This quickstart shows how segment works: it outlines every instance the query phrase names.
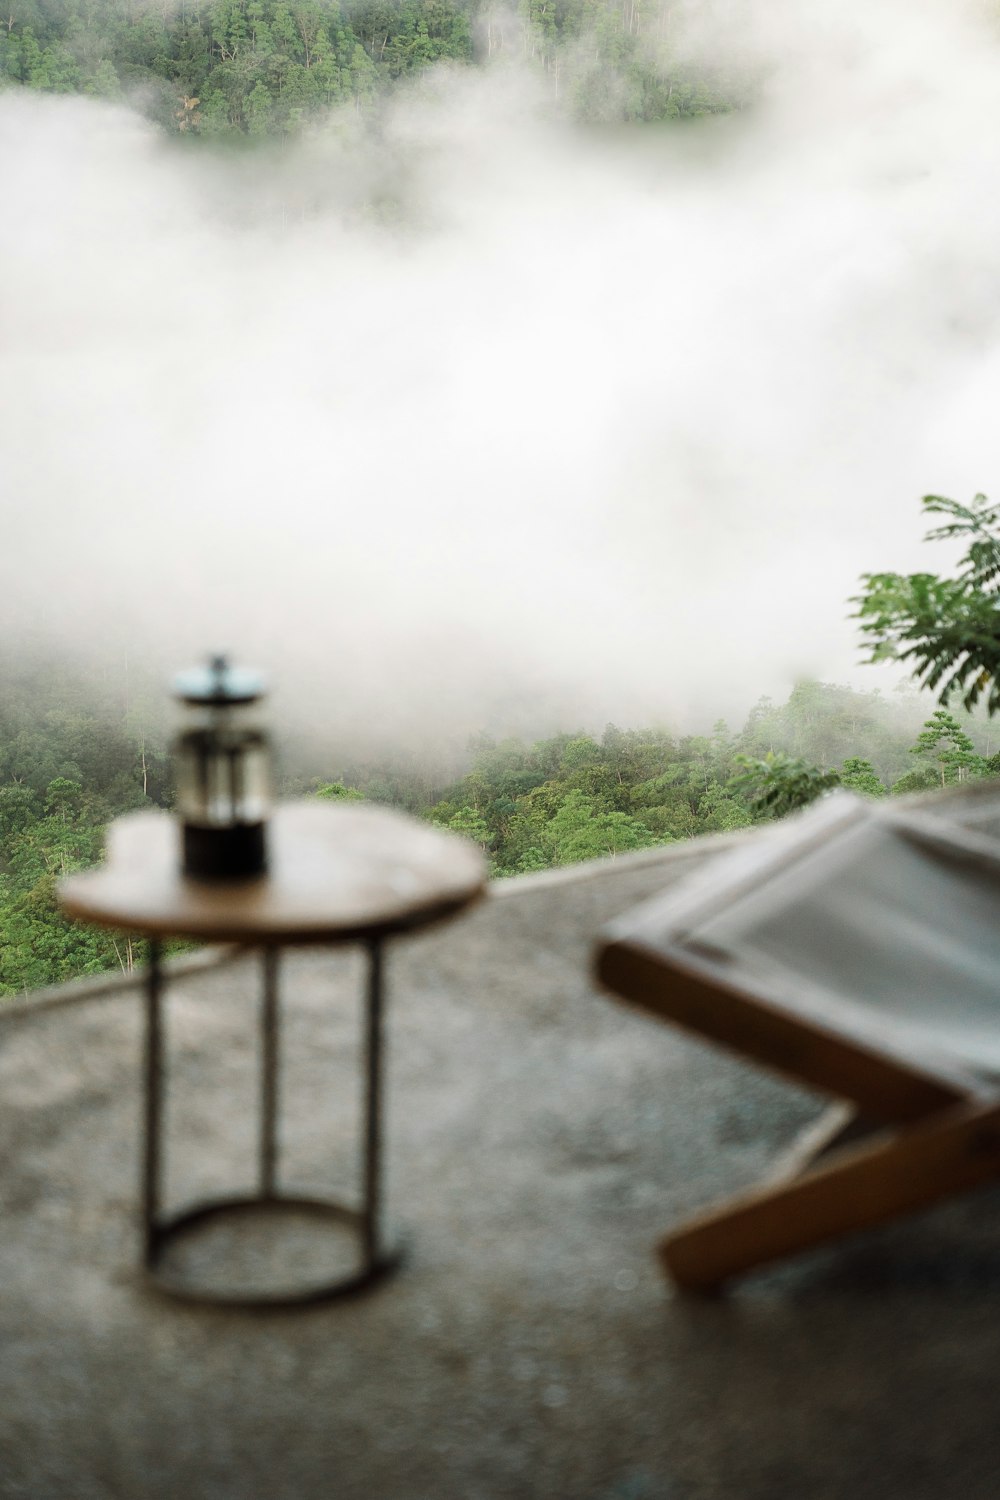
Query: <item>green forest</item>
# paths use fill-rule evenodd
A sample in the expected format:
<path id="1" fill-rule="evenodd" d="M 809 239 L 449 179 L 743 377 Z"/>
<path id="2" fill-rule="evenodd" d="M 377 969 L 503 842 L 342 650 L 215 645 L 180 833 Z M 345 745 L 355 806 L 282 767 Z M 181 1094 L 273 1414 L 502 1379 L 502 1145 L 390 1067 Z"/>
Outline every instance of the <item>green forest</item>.
<path id="1" fill-rule="evenodd" d="M 346 106 L 362 112 L 403 80 L 438 62 L 470 67 L 502 55 L 520 59 L 550 80 L 554 95 L 579 118 L 603 120 L 657 120 L 729 109 L 734 91 L 720 79 L 694 76 L 665 56 L 667 37 L 658 0 L 517 0 L 501 21 L 483 0 L 180 0 L 176 4 L 161 0 L 7 0 L 0 29 L 0 86 L 129 101 L 170 133 L 189 137 L 279 137 L 292 135 L 321 113 Z"/>
<path id="2" fill-rule="evenodd" d="M 677 736 L 662 728 L 579 730 L 528 743 L 479 737 L 469 746 L 466 773 L 450 785 L 429 765 L 348 761 L 330 766 L 327 777 L 307 777 L 286 764 L 278 794 L 365 798 L 403 808 L 479 842 L 495 876 L 504 877 L 673 842 L 700 834 L 737 829 L 783 814 L 838 783 L 874 797 L 938 786 L 1000 772 L 1000 742 L 988 720 L 928 711 L 928 700 L 912 693 L 889 696 L 804 680 L 783 705 L 761 699 L 737 733 L 720 722 L 707 734 Z M 110 969 L 129 969 L 137 957 L 127 939 L 68 922 L 59 912 L 55 888 L 61 876 L 99 861 L 106 822 L 127 810 L 172 802 L 165 739 L 145 732 L 112 693 L 55 670 L 20 675 L 7 670 L 0 722 L 0 994 L 11 994 Z"/>
<path id="3" fill-rule="evenodd" d="M 781 705 L 761 698 L 736 732 L 720 721 L 706 734 L 677 735 L 664 727 L 579 729 L 529 743 L 479 736 L 470 743 L 460 779 L 411 760 L 329 762 L 320 776 L 293 764 L 294 746 L 285 754 L 277 795 L 358 798 L 394 805 L 480 843 L 495 877 L 518 875 L 754 825 L 795 811 L 838 785 L 870 798 L 922 791 L 1000 775 L 1000 736 L 993 722 L 1000 696 L 1000 509 L 979 494 L 967 505 L 935 495 L 923 498 L 924 513 L 941 519 L 926 539 L 966 542 L 966 550 L 952 574 L 865 573 L 853 612 L 871 661 L 897 660 L 916 681 L 888 695 L 804 679 Z M 130 940 L 69 922 L 60 913 L 55 892 L 59 877 L 99 861 L 108 820 L 134 808 L 172 805 L 169 749 L 157 708 L 123 682 L 9 656 L 0 665 L 0 996 L 134 964 Z"/>

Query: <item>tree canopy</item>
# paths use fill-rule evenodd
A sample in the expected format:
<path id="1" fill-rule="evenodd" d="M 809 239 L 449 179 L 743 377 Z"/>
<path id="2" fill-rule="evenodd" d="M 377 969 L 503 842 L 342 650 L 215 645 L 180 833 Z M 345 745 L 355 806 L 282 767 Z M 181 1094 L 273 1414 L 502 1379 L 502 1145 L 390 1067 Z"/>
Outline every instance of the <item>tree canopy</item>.
<path id="1" fill-rule="evenodd" d="M 171 133 L 189 137 L 259 138 L 292 135 L 324 110 L 346 106 L 362 111 L 394 85 L 437 63 L 465 66 L 503 54 L 515 55 L 552 80 L 553 89 L 581 117 L 603 119 L 659 119 L 715 112 L 729 108 L 731 89 L 663 58 L 666 37 L 659 0 L 633 0 L 625 7 L 613 0 L 518 0 L 502 12 L 480 0 L 184 0 L 179 6 L 102 0 L 9 0 L 0 29 L 0 85 L 60 94 L 79 93 L 112 100 L 129 99 Z"/>
<path id="2" fill-rule="evenodd" d="M 738 732 L 719 721 L 708 734 L 676 735 L 665 727 L 578 729 L 530 742 L 479 735 L 469 745 L 462 774 L 401 754 L 382 760 L 359 760 L 330 753 L 311 766 L 285 764 L 278 793 L 339 800 L 361 798 L 396 805 L 479 843 L 499 878 L 670 843 L 704 833 L 739 830 L 795 810 L 838 784 L 870 796 L 946 785 L 992 773 L 990 721 L 936 711 L 929 719 L 918 697 L 864 692 L 803 680 L 782 705 L 760 699 Z M 171 805 L 165 738 L 152 710 L 109 683 L 103 689 L 56 670 L 45 673 L 0 667 L 0 996 L 133 963 L 129 939 L 67 921 L 59 910 L 55 889 L 60 876 L 99 860 L 106 822 L 131 808 Z"/>

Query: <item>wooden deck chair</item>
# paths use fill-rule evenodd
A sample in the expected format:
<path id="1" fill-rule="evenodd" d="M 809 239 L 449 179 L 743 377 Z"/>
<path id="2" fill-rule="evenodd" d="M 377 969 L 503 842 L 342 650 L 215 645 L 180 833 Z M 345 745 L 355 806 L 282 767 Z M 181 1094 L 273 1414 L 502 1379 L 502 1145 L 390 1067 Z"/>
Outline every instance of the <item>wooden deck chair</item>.
<path id="1" fill-rule="evenodd" d="M 1000 784 L 981 784 L 935 800 L 871 803 L 842 792 L 720 854 L 668 892 L 633 910 L 603 933 L 597 956 L 597 977 L 615 995 L 839 1100 L 781 1178 L 703 1214 L 664 1239 L 660 1254 L 673 1280 L 686 1289 L 710 1291 L 739 1274 L 849 1232 L 859 1230 L 1000 1176 Z"/>

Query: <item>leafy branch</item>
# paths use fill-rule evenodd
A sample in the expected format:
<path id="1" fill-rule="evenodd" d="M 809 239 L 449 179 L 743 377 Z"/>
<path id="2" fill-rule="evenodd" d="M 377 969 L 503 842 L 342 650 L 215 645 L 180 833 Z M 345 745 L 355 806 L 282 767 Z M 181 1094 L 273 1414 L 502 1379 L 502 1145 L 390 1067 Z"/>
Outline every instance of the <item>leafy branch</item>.
<path id="1" fill-rule="evenodd" d="M 742 768 L 728 783 L 730 788 L 743 792 L 749 797 L 755 810 L 774 817 L 781 817 L 814 801 L 827 791 L 841 784 L 841 776 L 836 770 L 824 770 L 799 757 L 795 757 L 782 752 L 769 751 L 762 759 L 738 754 L 733 759 Z"/>
<path id="2" fill-rule="evenodd" d="M 912 675 L 921 687 L 936 691 L 941 704 L 957 694 L 968 711 L 984 697 L 990 716 L 1000 710 L 1000 506 L 991 505 L 985 495 L 977 494 L 969 507 L 941 496 L 924 496 L 922 503 L 925 512 L 951 517 L 948 522 L 929 531 L 924 540 L 968 539 L 968 546 L 953 577 L 928 574 L 869 573 L 862 575 L 863 592 L 852 598 L 862 632 L 871 648 L 869 663 L 895 659 L 912 665 Z"/>

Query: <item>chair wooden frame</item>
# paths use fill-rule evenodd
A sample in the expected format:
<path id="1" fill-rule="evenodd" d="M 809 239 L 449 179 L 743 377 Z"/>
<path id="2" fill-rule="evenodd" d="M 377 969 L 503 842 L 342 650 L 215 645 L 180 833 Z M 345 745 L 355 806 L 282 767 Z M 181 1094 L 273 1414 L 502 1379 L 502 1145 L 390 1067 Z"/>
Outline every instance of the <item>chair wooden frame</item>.
<path id="1" fill-rule="evenodd" d="M 743 1273 L 850 1232 L 864 1229 L 1000 1177 L 1000 1085 L 954 1057 L 914 1041 L 914 1036 L 888 1018 L 849 1004 L 815 1003 L 808 994 L 774 993 L 750 968 L 697 942 L 697 926 L 825 842 L 837 838 L 861 819 L 880 818 L 913 842 L 995 885 L 1000 917 L 1000 842 L 917 808 L 876 808 L 840 793 L 808 812 L 706 862 L 694 876 L 620 919 L 603 933 L 595 961 L 598 981 L 620 998 L 838 1100 L 786 1160 L 776 1179 L 711 1209 L 667 1236 L 660 1245 L 661 1260 L 673 1280 L 686 1290 L 710 1292 Z"/>

